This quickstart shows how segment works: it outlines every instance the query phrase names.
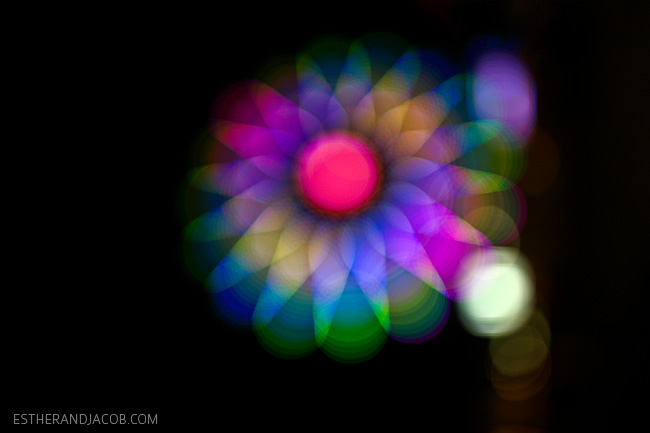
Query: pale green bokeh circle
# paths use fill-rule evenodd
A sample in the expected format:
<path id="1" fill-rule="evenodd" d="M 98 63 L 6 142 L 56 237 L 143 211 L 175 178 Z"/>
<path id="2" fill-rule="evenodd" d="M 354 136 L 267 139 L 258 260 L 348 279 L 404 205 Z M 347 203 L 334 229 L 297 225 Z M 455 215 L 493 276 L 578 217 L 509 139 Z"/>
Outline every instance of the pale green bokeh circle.
<path id="1" fill-rule="evenodd" d="M 467 330 L 474 335 L 491 337 L 505 335 L 513 332 L 523 325 L 531 314 L 534 302 L 534 287 L 531 268 L 527 261 L 516 248 L 500 247 L 496 249 L 495 261 L 479 269 L 470 270 L 472 277 L 466 283 L 467 298 L 457 304 L 461 321 Z"/>

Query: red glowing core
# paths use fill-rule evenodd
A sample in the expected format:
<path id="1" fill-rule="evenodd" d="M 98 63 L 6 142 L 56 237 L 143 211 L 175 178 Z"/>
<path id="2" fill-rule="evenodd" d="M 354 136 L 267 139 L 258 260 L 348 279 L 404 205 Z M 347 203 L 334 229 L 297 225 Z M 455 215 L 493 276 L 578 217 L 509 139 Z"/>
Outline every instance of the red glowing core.
<path id="1" fill-rule="evenodd" d="M 319 137 L 307 144 L 302 151 L 299 158 L 297 168 L 297 180 L 299 189 L 309 206 L 330 216 L 346 216 L 363 210 L 375 197 L 380 183 L 380 168 L 374 152 L 365 141 L 355 136 L 341 132 L 333 132 Z"/>

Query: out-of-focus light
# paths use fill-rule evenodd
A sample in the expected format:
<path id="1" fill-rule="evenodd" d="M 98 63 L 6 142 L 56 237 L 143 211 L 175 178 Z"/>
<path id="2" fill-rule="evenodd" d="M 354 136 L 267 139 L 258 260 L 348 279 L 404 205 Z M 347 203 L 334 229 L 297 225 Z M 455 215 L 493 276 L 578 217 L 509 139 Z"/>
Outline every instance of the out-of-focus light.
<path id="1" fill-rule="evenodd" d="M 495 249 L 494 261 L 490 263 L 469 261 L 470 267 L 467 271 L 469 276 L 465 283 L 467 296 L 458 304 L 461 321 L 469 332 L 482 336 L 496 336 L 503 335 L 513 332 L 527 320 L 532 310 L 534 289 L 531 268 L 527 261 L 517 249 L 508 247 L 499 247 Z M 471 263 L 480 263 L 475 265 Z"/>
<path id="2" fill-rule="evenodd" d="M 473 89 L 475 114 L 481 119 L 499 119 L 508 127 L 515 131 L 523 138 L 528 138 L 534 127 L 536 119 L 536 94 L 534 82 L 522 60 L 509 51 L 495 49 L 486 52 L 477 59 L 474 69 L 474 82 Z"/>
<path id="3" fill-rule="evenodd" d="M 324 134 L 306 145 L 301 154 L 298 166 L 298 187 L 307 203 L 318 211 L 335 216 L 342 216 L 359 211 L 366 207 L 377 194 L 380 178 L 380 171 L 378 163 L 370 147 L 361 139 L 350 134 L 339 132 Z"/>
<path id="4" fill-rule="evenodd" d="M 493 338 L 490 342 L 489 350 L 491 362 L 491 368 L 490 379 L 495 390 L 499 396 L 507 400 L 518 401 L 527 399 L 538 393 L 546 384 L 550 375 L 551 363 L 549 352 L 551 337 L 550 329 L 544 316 L 540 311 L 535 311 L 524 326 L 510 335 Z"/>
<path id="5" fill-rule="evenodd" d="M 543 338 L 539 332 L 533 327 L 527 326 L 522 328 L 516 333 L 508 338 L 499 338 L 491 340 L 490 345 L 490 353 L 494 367 L 503 375 L 514 377 L 529 374 L 540 367 L 546 358 L 547 352 L 547 348 Z"/>
<path id="6" fill-rule="evenodd" d="M 219 98 L 209 130 L 213 136 L 201 151 L 200 166 L 190 173 L 183 209 L 188 218 L 183 247 L 189 273 L 207 284 L 216 311 L 230 325 L 252 328 L 263 346 L 276 356 L 291 358 L 305 356 L 318 348 L 339 362 L 361 362 L 377 354 L 388 337 L 415 344 L 434 337 L 445 325 L 452 301 L 465 301 L 469 327 L 478 335 L 503 335 L 524 321 L 531 298 L 528 273 L 497 247 L 515 242 L 523 226 L 527 210 L 517 185 L 526 165 L 524 136 L 534 119 L 534 108 L 521 111 L 526 102 L 535 104 L 513 54 L 479 52 L 475 71 L 457 71 L 437 53 L 417 50 L 397 39 L 373 36 L 349 43 L 336 40 L 316 44 L 298 56 L 294 65 L 274 69 L 263 82 L 250 81 L 232 86 Z M 504 83 L 503 76 L 514 76 L 512 83 Z"/>

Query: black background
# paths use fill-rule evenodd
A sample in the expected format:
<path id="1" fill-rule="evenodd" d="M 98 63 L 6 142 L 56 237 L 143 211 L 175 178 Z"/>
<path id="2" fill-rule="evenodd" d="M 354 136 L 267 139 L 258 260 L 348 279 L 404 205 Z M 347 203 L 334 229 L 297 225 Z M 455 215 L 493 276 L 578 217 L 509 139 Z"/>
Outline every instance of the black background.
<path id="1" fill-rule="evenodd" d="M 642 414 L 642 401 L 648 390 L 645 288 L 648 205 L 648 13 L 635 4 L 544 2 L 421 2 L 365 6 L 333 2 L 306 5 L 253 4 L 80 10 L 38 10 L 16 15 L 20 23 L 9 42 L 21 80 L 14 87 L 21 95 L 19 136 L 10 147 L 19 151 L 17 158 L 8 158 L 10 175 L 5 214 L 14 222 L 6 227 L 10 245 L 5 291 L 13 295 L 4 307 L 9 312 L 6 379 L 11 418 L 13 413 L 157 413 L 159 426 L 200 424 L 215 428 L 262 426 L 313 428 L 324 423 L 336 425 L 392 422 L 422 424 L 425 430 L 494 431 L 498 425 L 521 425 L 552 431 L 589 431 L 629 426 Z M 216 318 L 201 288 L 184 273 L 179 257 L 181 222 L 176 213 L 176 199 L 185 172 L 192 167 L 191 144 L 207 124 L 214 99 L 227 85 L 255 75 L 262 64 L 279 56 L 292 56 L 318 37 L 332 35 L 358 37 L 374 30 L 396 33 L 415 45 L 436 47 L 458 58 L 472 38 L 488 33 L 517 41 L 538 83 L 538 127 L 554 139 L 560 155 L 560 171 L 555 183 L 543 195 L 529 198 L 529 219 L 520 246 L 547 281 L 542 303 L 553 333 L 551 378 L 532 406 L 498 401 L 484 371 L 487 341 L 466 334 L 453 312 L 444 331 L 429 343 L 408 346 L 390 340 L 376 357 L 360 365 L 338 365 L 319 352 L 297 361 L 278 360 L 262 349 L 252 333 L 230 329 Z"/>

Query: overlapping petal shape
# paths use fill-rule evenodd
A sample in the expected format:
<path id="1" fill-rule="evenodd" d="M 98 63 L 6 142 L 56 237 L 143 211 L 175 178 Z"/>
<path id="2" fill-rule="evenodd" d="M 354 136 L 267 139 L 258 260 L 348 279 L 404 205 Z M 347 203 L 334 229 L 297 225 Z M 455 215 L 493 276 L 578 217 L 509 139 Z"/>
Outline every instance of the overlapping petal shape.
<path id="1" fill-rule="evenodd" d="M 251 81 L 234 86 L 223 95 L 216 108 L 210 137 L 202 148 L 202 165 L 190 172 L 183 208 L 191 220 L 184 231 L 184 251 L 189 270 L 208 287 L 219 315 L 231 325 L 253 328 L 264 347 L 281 358 L 303 357 L 318 348 L 341 362 L 360 362 L 377 354 L 388 336 L 403 342 L 423 342 L 435 336 L 446 323 L 452 301 L 468 297 L 467 267 L 494 260 L 494 246 L 507 244 L 518 236 L 527 215 L 522 195 L 515 184 L 525 167 L 524 141 L 534 125 L 534 86 L 522 62 L 509 52 L 484 53 L 474 71 L 456 75 L 440 55 L 411 49 L 395 39 L 368 38 L 345 44 L 339 41 L 319 44 L 299 57 L 295 66 L 264 81 Z M 295 185 L 295 164 L 302 145 L 328 131 L 341 131 L 364 137 L 382 159 L 383 188 L 372 205 L 353 217 L 331 218 L 311 211 L 302 201 Z"/>

